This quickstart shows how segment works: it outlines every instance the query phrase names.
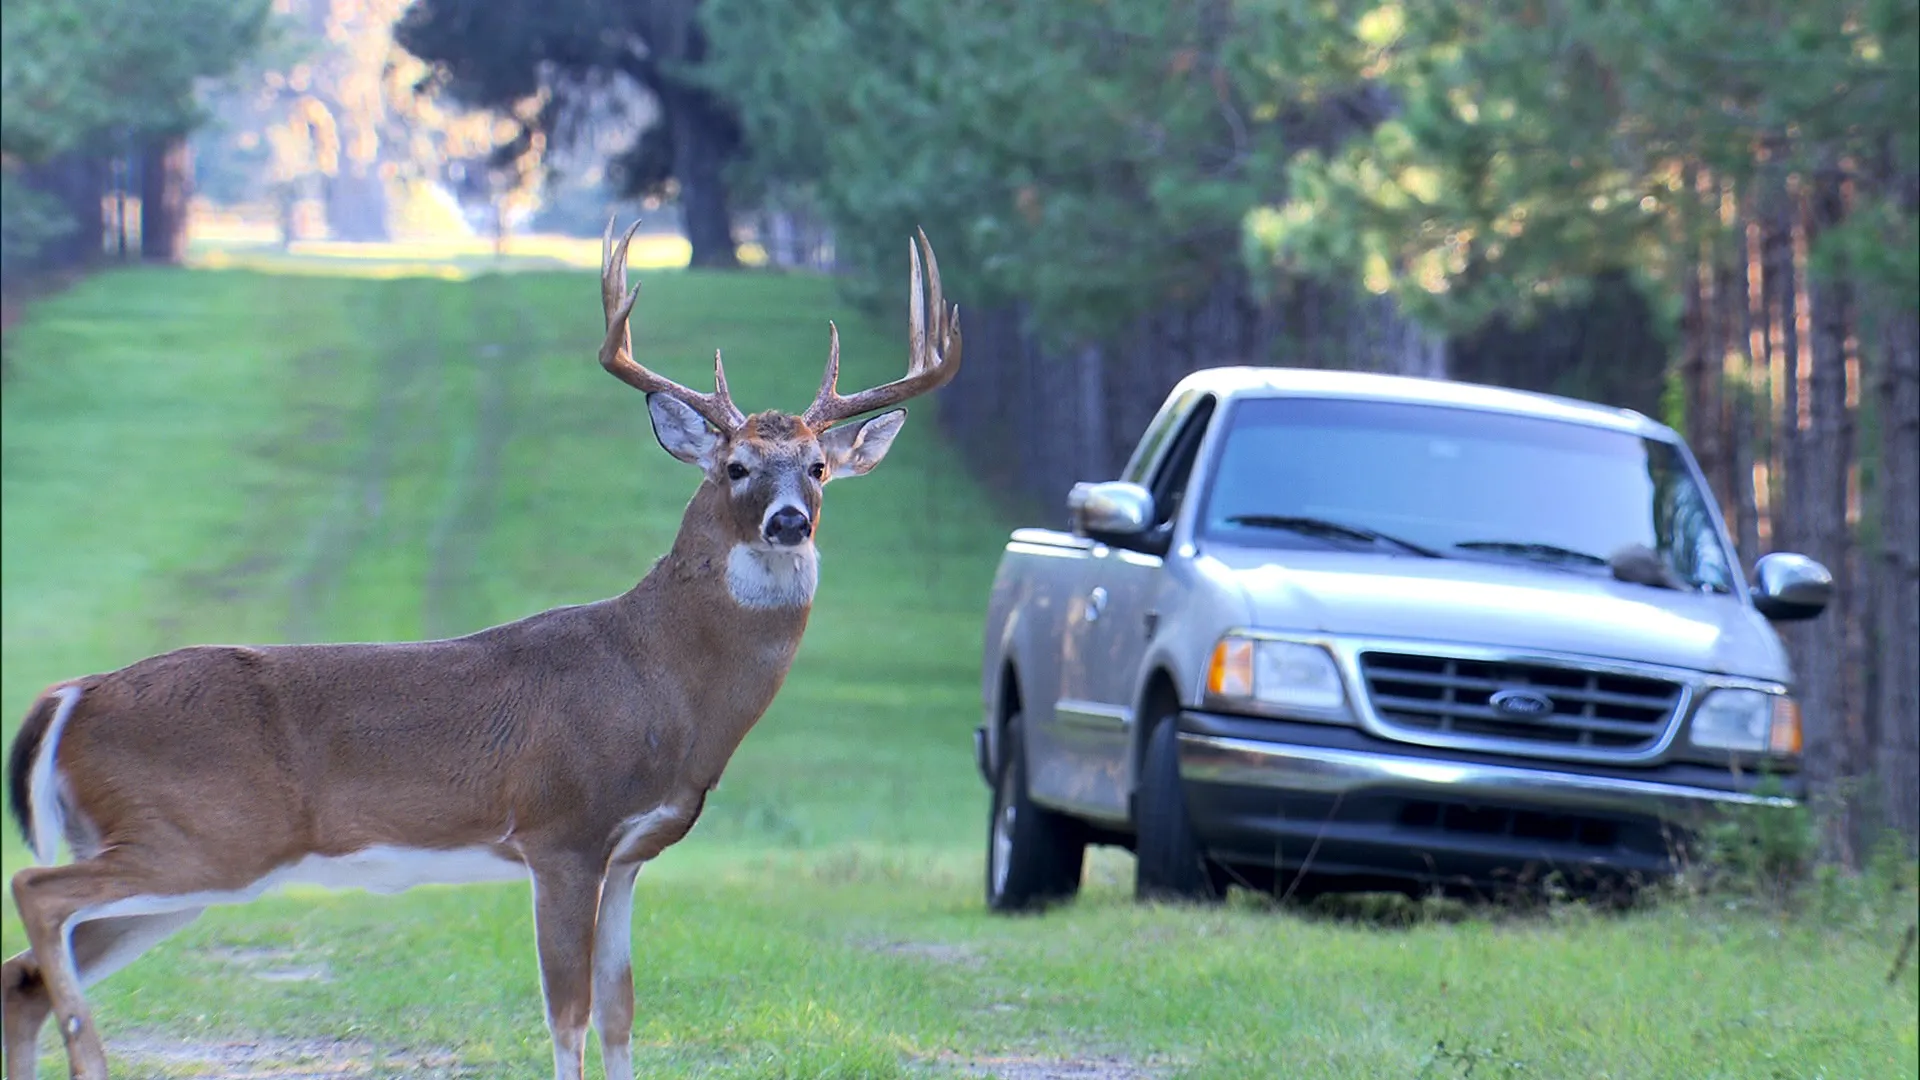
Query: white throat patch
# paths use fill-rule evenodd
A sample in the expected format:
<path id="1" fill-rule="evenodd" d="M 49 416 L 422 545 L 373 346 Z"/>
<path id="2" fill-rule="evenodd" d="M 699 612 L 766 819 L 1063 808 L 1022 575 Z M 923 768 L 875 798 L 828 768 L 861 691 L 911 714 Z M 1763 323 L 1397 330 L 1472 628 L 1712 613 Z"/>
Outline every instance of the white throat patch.
<path id="1" fill-rule="evenodd" d="M 817 585 L 818 564 L 816 547 L 810 542 L 792 549 L 770 549 L 744 543 L 735 544 L 727 560 L 727 582 L 731 595 L 742 606 L 752 608 L 774 608 L 807 606 L 811 604 Z"/>

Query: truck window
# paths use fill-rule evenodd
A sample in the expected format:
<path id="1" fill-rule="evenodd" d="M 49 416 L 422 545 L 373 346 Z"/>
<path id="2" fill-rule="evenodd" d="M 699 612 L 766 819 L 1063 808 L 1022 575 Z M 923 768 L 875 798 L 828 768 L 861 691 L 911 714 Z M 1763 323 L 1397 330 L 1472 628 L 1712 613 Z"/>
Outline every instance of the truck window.
<path id="1" fill-rule="evenodd" d="M 1178 428 L 1178 432 L 1150 486 L 1155 502 L 1155 527 L 1164 526 L 1175 518 L 1184 499 L 1201 442 L 1214 409 L 1215 401 L 1210 395 L 1199 401 Z"/>
<path id="2" fill-rule="evenodd" d="M 1154 466 L 1161 450 L 1173 433 L 1181 428 L 1181 420 L 1200 391 L 1187 390 L 1165 404 L 1149 424 L 1120 478 L 1124 481 L 1147 485 L 1147 476 Z"/>

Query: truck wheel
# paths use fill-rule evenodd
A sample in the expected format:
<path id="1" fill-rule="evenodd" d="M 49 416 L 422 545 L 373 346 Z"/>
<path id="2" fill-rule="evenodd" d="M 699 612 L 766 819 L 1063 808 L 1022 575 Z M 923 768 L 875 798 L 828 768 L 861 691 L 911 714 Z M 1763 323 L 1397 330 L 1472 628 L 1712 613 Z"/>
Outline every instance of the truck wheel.
<path id="1" fill-rule="evenodd" d="M 1080 887 L 1086 842 L 1077 821 L 1035 804 L 1028 798 L 1024 745 L 1019 714 L 1010 717 L 1004 734 L 1003 761 L 994 791 L 988 829 L 988 850 L 986 864 L 986 896 L 989 909 L 1000 913 L 1035 910 L 1076 895 Z"/>
<path id="2" fill-rule="evenodd" d="M 1136 900 L 1147 901 L 1217 902 L 1225 896 L 1225 870 L 1205 857 L 1194 836 L 1179 771 L 1176 716 L 1161 717 L 1149 736 L 1145 750 L 1136 805 Z"/>

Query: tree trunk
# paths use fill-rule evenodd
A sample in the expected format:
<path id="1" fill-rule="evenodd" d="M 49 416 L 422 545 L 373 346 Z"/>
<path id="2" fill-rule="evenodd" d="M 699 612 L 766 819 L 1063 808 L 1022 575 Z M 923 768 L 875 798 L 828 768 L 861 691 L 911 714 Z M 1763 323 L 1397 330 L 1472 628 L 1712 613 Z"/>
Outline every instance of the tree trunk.
<path id="1" fill-rule="evenodd" d="M 274 195 L 279 227 L 279 246 L 282 251 L 288 251 L 296 240 L 298 193 L 297 188 L 291 184 L 281 184 Z"/>
<path id="2" fill-rule="evenodd" d="M 33 262 L 37 268 L 56 271 L 88 266 L 99 261 L 104 254 L 107 222 L 104 207 L 107 179 L 107 160 L 80 152 L 70 152 L 26 169 L 23 177 L 27 185 L 57 200 L 66 216 L 69 227 L 64 233 L 47 241 Z"/>
<path id="3" fill-rule="evenodd" d="M 1070 420 L 1078 435 L 1077 472 L 1089 480 L 1107 480 L 1118 475 L 1119 465 L 1113 463 L 1107 435 L 1107 420 L 1110 409 L 1105 383 L 1106 359 L 1097 345 L 1082 347 L 1076 358 L 1078 380 L 1073 397 L 1077 407 L 1077 415 Z"/>
<path id="4" fill-rule="evenodd" d="M 739 266 L 723 169 L 737 144 L 737 131 L 722 107 L 703 91 L 667 82 L 662 88 L 664 111 L 673 132 L 673 175 L 678 184 L 683 223 L 691 248 L 691 266 L 734 270 Z"/>
<path id="5" fill-rule="evenodd" d="M 1857 866 L 1857 851 L 1853 848 L 1850 796 L 1842 784 L 1855 773 L 1857 758 L 1851 751 L 1851 719 L 1856 702 L 1850 700 L 1846 661 L 1855 600 L 1848 571 L 1850 542 L 1847 509 L 1854 422 L 1846 401 L 1846 342 L 1851 327 L 1853 300 L 1845 266 L 1835 265 L 1808 280 L 1811 327 L 1810 422 L 1804 456 L 1808 500 L 1803 524 L 1807 553 L 1830 567 L 1835 579 L 1834 601 L 1821 621 L 1796 634 L 1800 648 L 1796 658 L 1804 720 L 1808 781 L 1825 803 L 1824 854 Z M 1845 207 L 1839 172 L 1825 170 L 1814 179 L 1809 204 L 1808 244 L 1844 219 Z"/>
<path id="6" fill-rule="evenodd" d="M 1876 389 L 1880 418 L 1880 473 L 1878 481 L 1880 544 L 1876 590 L 1878 597 L 1878 712 L 1880 737 L 1877 765 L 1887 823 L 1904 834 L 1909 852 L 1920 837 L 1920 324 L 1911 310 L 1888 317 Z"/>
<path id="7" fill-rule="evenodd" d="M 1801 433 L 1801 337 L 1799 333 L 1799 302 L 1802 290 L 1793 253 L 1793 233 L 1799 213 L 1783 176 L 1764 210 L 1761 238 L 1773 353 L 1780 358 L 1774 377 L 1780 385 L 1780 421 L 1773 426 L 1779 481 L 1774 488 L 1774 551 L 1787 553 L 1797 549 L 1807 534 L 1805 462 L 1801 461 L 1805 439 Z"/>
<path id="8" fill-rule="evenodd" d="M 384 184 L 371 164 L 343 163 L 342 172 L 326 179 L 325 205 L 331 239 L 354 242 L 382 242 L 390 239 L 387 217 L 388 205 Z"/>
<path id="9" fill-rule="evenodd" d="M 142 147 L 140 166 L 141 212 L 141 258 L 147 262 L 180 263 L 185 251 L 188 211 L 192 180 L 192 159 L 189 144 L 184 133 L 155 137 Z"/>
<path id="10" fill-rule="evenodd" d="M 1777 172 L 1764 173 L 1766 189 L 1761 203 L 1760 242 L 1763 279 L 1763 295 L 1770 374 L 1777 405 L 1771 426 L 1770 485 L 1771 550 L 1794 550 L 1800 535 L 1800 471 L 1799 402 L 1800 343 L 1797 321 L 1798 286 L 1795 271 L 1794 238 L 1794 206 L 1785 177 Z"/>
<path id="11" fill-rule="evenodd" d="M 1691 257 L 1683 271 L 1682 303 L 1684 430 L 1718 505 L 1724 510 L 1729 506 L 1725 482 L 1725 466 L 1721 446 L 1720 396 L 1717 391 L 1719 375 L 1715 352 L 1715 303 L 1709 292 L 1712 276 L 1698 244 L 1688 243 L 1686 250 Z"/>
<path id="12" fill-rule="evenodd" d="M 1879 416 L 1879 472 L 1876 484 L 1880 543 L 1873 589 L 1877 597 L 1878 681 L 1876 706 L 1879 734 L 1876 763 L 1885 822 L 1903 835 L 1908 853 L 1920 846 L 1920 316 L 1897 302 L 1882 302 L 1881 348 L 1875 390 Z M 1889 176 L 1909 219 L 1920 209 L 1920 176 Z"/>
<path id="13" fill-rule="evenodd" d="M 1719 354 L 1732 357 L 1737 370 L 1733 378 L 1722 377 L 1723 403 L 1721 417 L 1725 425 L 1726 488 L 1730 501 L 1730 521 L 1744 577 L 1759 555 L 1758 518 L 1754 486 L 1753 361 L 1749 347 L 1748 294 L 1743 244 L 1738 257 L 1731 251 L 1716 267 L 1715 293 L 1719 300 Z"/>
<path id="14" fill-rule="evenodd" d="M 115 159 L 111 167 L 110 185 L 113 191 L 114 211 L 114 239 L 116 260 L 125 262 L 129 254 L 127 208 L 127 191 L 131 162 L 123 156 Z"/>

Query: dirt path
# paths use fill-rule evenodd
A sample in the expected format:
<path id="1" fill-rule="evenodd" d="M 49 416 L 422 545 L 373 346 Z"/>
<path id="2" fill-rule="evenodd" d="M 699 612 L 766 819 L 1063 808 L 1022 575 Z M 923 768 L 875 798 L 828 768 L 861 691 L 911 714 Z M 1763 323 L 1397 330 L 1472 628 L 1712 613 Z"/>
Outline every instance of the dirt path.
<path id="1" fill-rule="evenodd" d="M 1001 1054 L 969 1057 L 956 1056 L 939 1059 L 944 1063 L 959 1067 L 962 1076 L 993 1080 L 1156 1080 L 1162 1073 L 1147 1068 L 1126 1057 L 1115 1055 L 1097 1055 L 1065 1057 L 1043 1055 Z"/>
<path id="2" fill-rule="evenodd" d="M 169 1080 L 183 1076 L 203 1080 L 371 1080 L 375 1078 L 408 1077 L 423 1080 L 465 1080 L 479 1076 L 478 1071 L 461 1063 L 457 1055 L 443 1051 L 387 1051 L 365 1042 L 329 1039 L 190 1039 L 150 1033 L 116 1037 L 108 1050 L 116 1059 L 115 1076 L 125 1075 L 130 1080 Z"/>

